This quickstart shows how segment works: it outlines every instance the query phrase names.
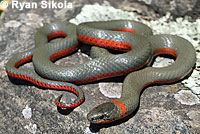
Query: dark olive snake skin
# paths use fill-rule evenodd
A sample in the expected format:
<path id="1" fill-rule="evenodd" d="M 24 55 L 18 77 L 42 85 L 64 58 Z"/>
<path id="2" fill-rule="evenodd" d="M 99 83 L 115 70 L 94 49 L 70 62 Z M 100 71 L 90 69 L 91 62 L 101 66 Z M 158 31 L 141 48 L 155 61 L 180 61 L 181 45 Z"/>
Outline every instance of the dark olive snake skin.
<path id="1" fill-rule="evenodd" d="M 91 22 L 83 23 L 77 26 L 67 22 L 57 22 L 46 25 L 38 30 L 35 36 L 35 48 L 31 50 L 14 55 L 8 62 L 6 66 L 6 69 L 8 76 L 29 81 L 39 86 L 52 89 L 57 89 L 70 91 L 76 94 L 77 98 L 73 103 L 67 104 L 60 102 L 62 96 L 59 96 L 55 101 L 56 105 L 63 108 L 71 108 L 76 107 L 84 101 L 84 94 L 82 90 L 74 84 L 80 84 L 95 81 L 106 78 L 128 74 L 123 83 L 123 90 L 120 98 L 100 105 L 90 111 L 87 117 L 91 123 L 106 123 L 114 121 L 124 117 L 131 113 L 137 108 L 141 91 L 148 85 L 153 84 L 161 84 L 175 82 L 187 76 L 192 70 L 195 64 L 196 60 L 195 50 L 191 43 L 180 37 L 173 35 L 161 34 L 163 35 L 152 35 L 152 30 L 147 26 L 138 22 L 127 20 L 112 20 L 114 21 Z M 106 49 L 93 46 L 90 54 L 94 59 L 80 65 L 72 67 L 64 67 L 56 65 L 52 61 L 65 55 L 67 55 L 75 51 L 79 48 L 79 43 L 78 41 L 89 44 L 127 52 L 120 54 L 111 54 Z M 151 62 L 154 57 L 161 54 L 168 54 L 173 56 L 177 59 L 169 66 L 160 68 L 148 67 L 138 71 L 135 71 L 145 66 Z M 21 69 L 18 67 L 32 59 L 35 71 Z M 67 37 L 63 38 L 53 39 L 56 37 L 61 37 Z"/>

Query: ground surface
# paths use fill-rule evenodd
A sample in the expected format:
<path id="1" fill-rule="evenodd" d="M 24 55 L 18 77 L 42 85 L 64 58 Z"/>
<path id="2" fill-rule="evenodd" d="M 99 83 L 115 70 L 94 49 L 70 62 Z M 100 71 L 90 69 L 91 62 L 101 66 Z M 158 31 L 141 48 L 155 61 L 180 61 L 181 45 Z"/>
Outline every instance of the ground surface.
<path id="1" fill-rule="evenodd" d="M 145 133 L 166 134 L 172 133 L 181 134 L 195 134 L 200 133 L 200 108 L 199 99 L 180 83 L 169 85 L 148 87 L 142 94 L 139 109 L 129 117 L 114 124 L 104 125 L 91 125 L 86 118 L 87 113 L 95 106 L 109 100 L 109 99 L 102 94 L 102 88 L 107 88 L 111 93 L 111 87 L 116 86 L 115 90 L 115 94 L 119 94 L 121 90 L 121 84 L 117 83 L 109 83 L 106 86 L 102 81 L 100 85 L 97 83 L 79 86 L 84 90 L 86 99 L 84 103 L 79 107 L 75 109 L 70 113 L 66 115 L 59 113 L 54 103 L 54 99 L 62 93 L 56 91 L 40 89 L 33 86 L 21 85 L 16 85 L 10 82 L 5 71 L 5 64 L 12 55 L 14 53 L 20 52 L 34 47 L 34 33 L 42 24 L 52 22 L 58 19 L 61 20 L 69 20 L 75 17 L 80 11 L 82 7 L 86 2 L 75 2 L 73 8 L 68 10 L 56 10 L 37 8 L 39 9 L 25 9 L 21 11 L 17 9 L 11 9 L 11 7 L 3 14 L 0 26 L 0 78 L 0 123 L 0 133 L 68 133 L 72 134 L 73 133 L 79 134 L 84 133 L 89 134 L 94 132 L 102 134 L 107 134 L 111 133 L 115 134 L 129 134 L 136 133 L 141 134 Z M 89 59 L 79 52 L 71 56 L 63 59 L 56 62 L 56 64 L 68 66 L 72 66 L 76 64 L 83 63 Z M 66 94 L 65 98 L 69 101 L 74 97 L 65 93 Z M 25 67 L 32 68 L 32 64 L 29 64 Z M 88 3 L 92 3 L 89 0 Z"/>

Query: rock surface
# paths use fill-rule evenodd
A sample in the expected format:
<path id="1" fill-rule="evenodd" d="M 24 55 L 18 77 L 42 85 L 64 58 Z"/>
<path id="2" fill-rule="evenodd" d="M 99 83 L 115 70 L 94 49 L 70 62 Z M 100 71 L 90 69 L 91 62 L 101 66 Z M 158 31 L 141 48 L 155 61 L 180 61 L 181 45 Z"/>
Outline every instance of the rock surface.
<path id="1" fill-rule="evenodd" d="M 178 16 L 183 16 L 190 12 L 191 14 L 197 12 L 197 7 L 199 3 L 198 0 L 139 0 L 137 1 L 141 1 L 153 8 L 154 10 L 160 14 L 167 14 L 165 13 L 169 12 L 173 15 Z"/>
<path id="2" fill-rule="evenodd" d="M 57 91 L 47 90 L 36 88 L 38 87 L 23 85 L 16 85 L 10 82 L 5 71 L 5 65 L 9 58 L 15 53 L 27 50 L 34 47 L 34 34 L 37 28 L 46 23 L 52 22 L 56 20 L 65 20 L 67 21 L 75 17 L 80 12 L 83 5 L 92 2 L 88 0 L 87 2 L 75 1 L 72 9 L 58 9 L 56 10 L 39 8 L 22 10 L 8 8 L 8 10 L 3 14 L 0 26 L 0 85 L 1 83 L 0 90 L 0 133 L 31 133 L 35 134 L 46 133 L 69 133 L 86 134 L 97 133 L 106 134 L 110 133 L 123 134 L 129 134 L 136 133 L 140 134 L 147 133 L 165 133 L 163 134 L 174 133 L 195 134 L 200 133 L 200 124 L 199 119 L 200 115 L 199 110 L 200 106 L 199 99 L 187 88 L 180 83 L 171 85 L 149 87 L 142 93 L 140 105 L 137 111 L 135 112 L 129 117 L 114 124 L 102 125 L 93 125 L 88 122 L 85 115 L 95 106 L 102 103 L 110 100 L 101 93 L 99 89 L 104 88 L 110 89 L 115 84 L 118 88 L 116 88 L 116 94 L 120 95 L 121 84 L 111 83 L 106 86 L 101 86 L 97 83 L 79 86 L 84 90 L 86 99 L 84 103 L 79 107 L 75 109 L 69 114 L 57 109 L 54 103 L 55 98 L 62 93 Z M 71 66 L 83 63 L 88 60 L 88 57 L 79 52 L 75 54 L 58 61 L 55 63 L 64 66 Z M 66 101 L 71 101 L 75 97 L 68 93 L 64 93 Z M 24 67 L 32 69 L 32 64 L 30 63 Z"/>

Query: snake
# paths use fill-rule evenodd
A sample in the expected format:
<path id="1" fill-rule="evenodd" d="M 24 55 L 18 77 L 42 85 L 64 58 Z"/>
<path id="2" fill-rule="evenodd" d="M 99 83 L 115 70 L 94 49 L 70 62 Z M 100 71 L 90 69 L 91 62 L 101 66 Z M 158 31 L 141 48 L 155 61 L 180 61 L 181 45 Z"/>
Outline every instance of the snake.
<path id="1" fill-rule="evenodd" d="M 29 50 L 15 54 L 9 59 L 6 65 L 6 71 L 9 77 L 27 81 L 32 83 L 37 86 L 52 89 L 68 91 L 73 93 L 78 97 L 72 102 L 67 104 L 61 101 L 62 95 L 58 96 L 55 100 L 55 104 L 59 107 L 66 109 L 69 108 L 74 108 L 83 103 L 85 99 L 83 91 L 79 88 L 79 84 L 87 83 L 118 76 L 127 75 L 123 82 L 121 97 L 94 107 L 87 115 L 87 119 L 92 123 L 97 124 L 101 124 L 113 122 L 123 118 L 135 111 L 139 104 L 141 91 L 148 86 L 154 84 L 162 84 L 173 83 L 182 80 L 191 73 L 196 61 L 196 54 L 193 45 L 185 39 L 176 35 L 162 34 L 153 35 L 152 29 L 143 23 L 131 20 L 112 20 L 110 21 L 106 21 L 86 22 L 76 25 L 69 22 L 59 21 L 45 25 L 37 30 L 35 37 L 35 47 Z M 72 67 L 68 67 L 57 65 L 53 62 L 59 59 L 75 52 L 84 44 L 88 44 L 92 45 L 90 55 L 93 59 L 81 64 Z M 175 60 L 172 64 L 164 67 L 154 67 L 150 66 L 156 56 L 165 54 L 173 56 Z M 19 68 L 27 62 L 32 62 L 34 68 L 33 70 L 29 69 Z M 113 49 L 121 53 L 111 53 L 110 49 Z"/>

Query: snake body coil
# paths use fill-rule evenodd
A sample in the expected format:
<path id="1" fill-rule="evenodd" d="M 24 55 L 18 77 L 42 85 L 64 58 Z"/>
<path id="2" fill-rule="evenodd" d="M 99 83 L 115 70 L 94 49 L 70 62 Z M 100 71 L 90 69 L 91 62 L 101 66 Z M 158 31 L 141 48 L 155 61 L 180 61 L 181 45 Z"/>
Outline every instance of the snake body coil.
<path id="1" fill-rule="evenodd" d="M 106 78 L 128 74 L 124 81 L 122 94 L 120 98 L 100 105 L 91 110 L 87 117 L 90 122 L 95 123 L 108 123 L 120 119 L 134 111 L 138 105 L 140 93 L 143 88 L 151 84 L 170 83 L 182 79 L 191 72 L 196 61 L 195 50 L 191 44 L 186 40 L 180 37 L 173 35 L 152 35 L 152 32 L 150 28 L 143 24 L 138 22 L 125 20 L 114 20 L 116 21 L 96 22 L 91 22 L 83 23 L 77 26 L 67 22 L 58 22 L 46 25 L 38 30 L 35 36 L 35 48 L 31 50 L 17 54 L 9 60 L 6 66 L 6 70 L 9 76 L 12 77 L 26 80 L 44 88 L 58 89 L 71 91 L 77 95 L 77 99 L 72 104 L 65 104 L 60 102 L 61 96 L 55 100 L 56 105 L 63 108 L 69 108 L 76 107 L 84 101 L 84 93 L 74 84 L 78 84 L 90 82 Z M 78 39 L 81 42 L 111 49 L 126 51 L 128 52 L 115 55 L 108 52 L 106 49 L 97 47 L 92 47 L 91 55 L 94 59 L 83 64 L 73 67 L 64 67 L 56 65 L 52 61 L 64 55 L 67 55 L 77 50 L 79 47 Z M 174 56 L 176 59 L 174 63 L 166 67 L 158 68 L 148 67 L 138 71 L 134 71 L 143 67 L 152 60 L 152 58 L 161 54 L 168 54 Z M 26 62 L 32 60 L 36 72 L 29 70 L 25 71 L 24 69 L 17 68 Z M 59 36 L 66 37 L 66 38 L 53 39 L 56 37 L 61 37 Z"/>

